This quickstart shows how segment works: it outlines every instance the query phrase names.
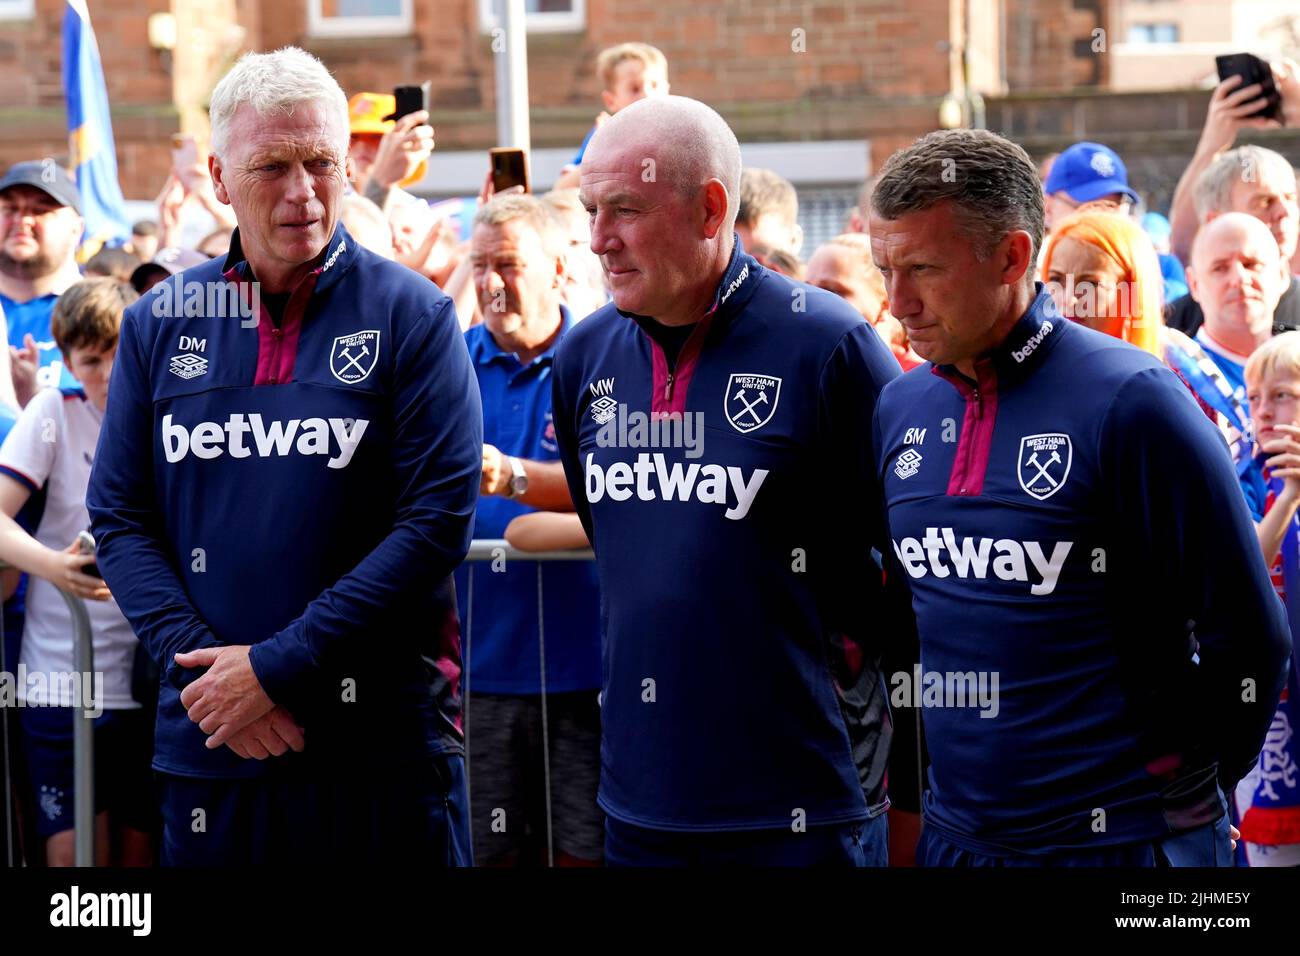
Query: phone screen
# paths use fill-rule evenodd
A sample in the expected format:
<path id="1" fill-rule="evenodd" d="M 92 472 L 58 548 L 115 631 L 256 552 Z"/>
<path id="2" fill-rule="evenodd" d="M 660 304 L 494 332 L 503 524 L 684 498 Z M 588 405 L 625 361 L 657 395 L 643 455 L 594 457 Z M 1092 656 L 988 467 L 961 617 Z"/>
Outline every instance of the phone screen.
<path id="1" fill-rule="evenodd" d="M 1260 96 L 1268 100 L 1267 104 L 1249 117 L 1282 120 L 1280 95 L 1276 88 L 1272 71 L 1267 62 L 1247 52 L 1216 56 L 1216 64 L 1221 82 L 1234 74 L 1242 77 L 1242 86 L 1258 83 L 1262 85 Z"/>
<path id="2" fill-rule="evenodd" d="M 395 108 L 394 113 L 385 119 L 399 120 L 408 114 L 429 108 L 429 94 L 431 86 L 431 82 L 426 82 L 420 85 L 406 85 L 394 87 Z"/>
<path id="3" fill-rule="evenodd" d="M 493 178 L 493 188 L 496 193 L 517 185 L 523 187 L 525 192 L 529 192 L 529 186 L 526 157 L 524 150 L 517 148 L 495 148 L 489 151 Z"/>

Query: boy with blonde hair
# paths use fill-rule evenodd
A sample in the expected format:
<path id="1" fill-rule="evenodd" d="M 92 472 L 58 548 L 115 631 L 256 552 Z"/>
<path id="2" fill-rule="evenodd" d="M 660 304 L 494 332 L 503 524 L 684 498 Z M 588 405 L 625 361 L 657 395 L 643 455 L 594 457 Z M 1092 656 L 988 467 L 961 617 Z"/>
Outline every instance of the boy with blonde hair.
<path id="1" fill-rule="evenodd" d="M 572 162 L 566 166 L 554 185 L 555 189 L 574 188 L 579 185 L 579 171 L 587 146 L 597 129 L 614 114 L 631 104 L 647 97 L 668 95 L 670 91 L 667 61 L 662 51 L 651 45 L 639 42 L 627 42 L 602 50 L 597 58 L 596 71 L 603 84 L 602 98 L 604 110 L 596 116 L 594 126 L 586 135 Z"/>
<path id="2" fill-rule="evenodd" d="M 1300 332 L 1284 332 L 1265 342 L 1251 355 L 1245 366 L 1247 394 L 1253 417 L 1258 454 L 1242 477 L 1243 490 L 1256 524 L 1259 541 L 1275 587 L 1286 606 L 1293 642 L 1300 631 L 1300 504 Z M 1289 677 L 1256 766 L 1238 785 L 1235 794 L 1235 814 L 1242 836 L 1238 852 L 1252 866 L 1300 866 L 1300 781 L 1294 771 L 1300 750 L 1293 732 L 1300 721 L 1300 687 L 1293 653 Z"/>

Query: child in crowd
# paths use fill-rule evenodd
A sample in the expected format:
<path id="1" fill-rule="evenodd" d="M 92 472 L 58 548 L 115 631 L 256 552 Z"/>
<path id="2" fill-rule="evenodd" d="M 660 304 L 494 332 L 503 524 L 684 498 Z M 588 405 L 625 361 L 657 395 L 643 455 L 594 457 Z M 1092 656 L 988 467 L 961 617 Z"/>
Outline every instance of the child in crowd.
<path id="1" fill-rule="evenodd" d="M 587 146 L 597 129 L 613 114 L 637 101 L 647 97 L 669 95 L 670 89 L 666 56 L 657 48 L 646 43 L 628 42 L 602 50 L 597 59 L 597 73 L 604 85 L 602 96 L 604 110 L 596 117 L 594 126 L 587 134 L 573 160 L 564 170 L 554 185 L 555 189 L 579 187 L 579 171 Z"/>
<path id="2" fill-rule="evenodd" d="M 1253 413 L 1258 453 L 1253 466 L 1242 477 L 1243 488 L 1255 521 L 1263 555 L 1270 568 L 1274 586 L 1286 604 L 1293 640 L 1300 632 L 1300 493 L 1300 332 L 1285 332 L 1269 340 L 1252 354 L 1245 368 L 1248 400 Z M 1251 866 L 1300 866 L 1300 770 L 1296 767 L 1300 749 L 1295 734 L 1300 718 L 1300 683 L 1293 655 L 1289 678 L 1255 769 L 1236 787 L 1235 802 L 1242 837 L 1239 850 Z"/>
<path id="3" fill-rule="evenodd" d="M 99 865 L 150 865 L 153 855 L 149 836 L 154 814 L 151 790 L 152 724 L 149 713 L 132 695 L 132 675 L 138 641 L 101 578 L 92 575 L 93 555 L 80 553 L 78 534 L 90 526 L 85 497 L 101 428 L 123 309 L 139 298 L 131 286 L 112 277 L 85 279 L 61 294 L 51 316 L 52 333 L 67 369 L 81 382 L 81 389 L 43 389 L 29 402 L 0 448 L 0 559 L 31 575 L 18 666 L 28 677 L 17 688 L 25 703 L 20 712 L 22 750 L 31 786 L 30 807 L 49 867 L 74 865 L 73 726 L 86 712 L 95 713 L 96 794 Z M 74 674 L 73 624 L 60 589 L 86 600 L 92 632 L 95 677 Z M 13 520 L 29 498 L 44 490 L 45 506 L 33 536 Z"/>

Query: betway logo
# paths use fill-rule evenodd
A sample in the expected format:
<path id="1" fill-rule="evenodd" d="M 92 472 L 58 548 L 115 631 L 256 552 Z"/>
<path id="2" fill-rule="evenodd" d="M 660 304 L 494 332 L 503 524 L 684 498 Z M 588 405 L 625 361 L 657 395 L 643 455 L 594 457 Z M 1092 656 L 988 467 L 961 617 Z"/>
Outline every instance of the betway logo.
<path id="1" fill-rule="evenodd" d="M 720 304 L 725 303 L 730 296 L 748 277 L 749 272 L 747 263 L 736 277 L 721 297 Z"/>
<path id="2" fill-rule="evenodd" d="M 1029 338 L 1022 349 L 1012 351 L 1012 356 L 1018 364 L 1025 361 L 1036 349 L 1053 329 L 1052 322 L 1046 321 L 1034 335 Z"/>
<path id="3" fill-rule="evenodd" d="M 163 417 L 161 425 L 162 443 L 168 463 L 177 463 L 191 453 L 202 459 L 215 459 L 226 453 L 235 458 L 285 456 L 294 451 L 302 455 L 326 455 L 328 468 L 339 469 L 347 467 L 368 425 L 368 420 L 310 418 L 264 423 L 261 414 L 232 413 L 224 424 L 210 421 L 197 423 L 192 429 L 174 423 L 170 414 Z M 251 449 L 244 441 L 247 435 L 253 440 Z M 331 436 L 337 448 L 337 452 L 332 450 Z"/>
<path id="4" fill-rule="evenodd" d="M 341 239 L 340 242 L 325 262 L 321 270 L 322 274 L 326 272 L 332 267 L 339 256 L 345 249 L 347 244 Z"/>
<path id="5" fill-rule="evenodd" d="M 1030 564 L 1041 580 L 1030 587 L 1030 593 L 1037 596 L 1049 595 L 1053 592 L 1066 559 L 1072 547 L 1072 541 L 1055 542 L 1049 559 L 1039 542 L 967 537 L 957 539 L 952 529 L 930 527 L 922 539 L 908 537 L 892 543 L 900 562 L 912 578 L 923 578 L 928 572 L 939 578 L 946 578 L 954 571 L 959 578 L 988 578 L 990 569 L 996 578 L 1006 581 L 1029 581 L 1028 569 Z M 951 567 L 944 563 L 945 552 Z"/>
<path id="6" fill-rule="evenodd" d="M 699 502 L 726 505 L 734 498 L 734 503 L 723 513 L 727 519 L 740 520 L 746 516 L 768 471 L 764 469 L 755 469 L 747 480 L 742 469 L 735 467 L 694 463 L 685 466 L 679 462 L 668 468 L 664 454 L 640 453 L 634 463 L 616 462 L 605 468 L 593 462 L 594 454 L 588 454 L 585 465 L 585 488 L 587 500 L 594 504 L 607 495 L 614 501 L 626 501 L 634 495 L 641 501 L 666 500 L 688 501 L 693 495 Z"/>

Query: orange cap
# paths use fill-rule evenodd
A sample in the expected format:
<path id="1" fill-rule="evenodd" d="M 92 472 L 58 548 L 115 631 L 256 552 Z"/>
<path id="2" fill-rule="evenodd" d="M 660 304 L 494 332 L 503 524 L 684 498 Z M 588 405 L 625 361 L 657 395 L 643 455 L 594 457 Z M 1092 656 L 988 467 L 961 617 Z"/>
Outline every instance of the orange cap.
<path id="1" fill-rule="evenodd" d="M 395 97 L 391 94 L 363 92 L 353 96 L 349 101 L 350 135 L 366 134 L 383 135 L 395 125 L 391 120 L 386 121 L 382 118 L 390 115 L 396 110 Z"/>
<path id="2" fill-rule="evenodd" d="M 349 101 L 350 135 L 382 135 L 394 127 L 395 121 L 382 119 L 396 112 L 396 103 L 394 94 L 363 92 L 353 96 Z M 427 162 L 422 162 L 410 177 L 402 181 L 399 185 L 408 186 L 420 181 L 427 171 Z"/>

